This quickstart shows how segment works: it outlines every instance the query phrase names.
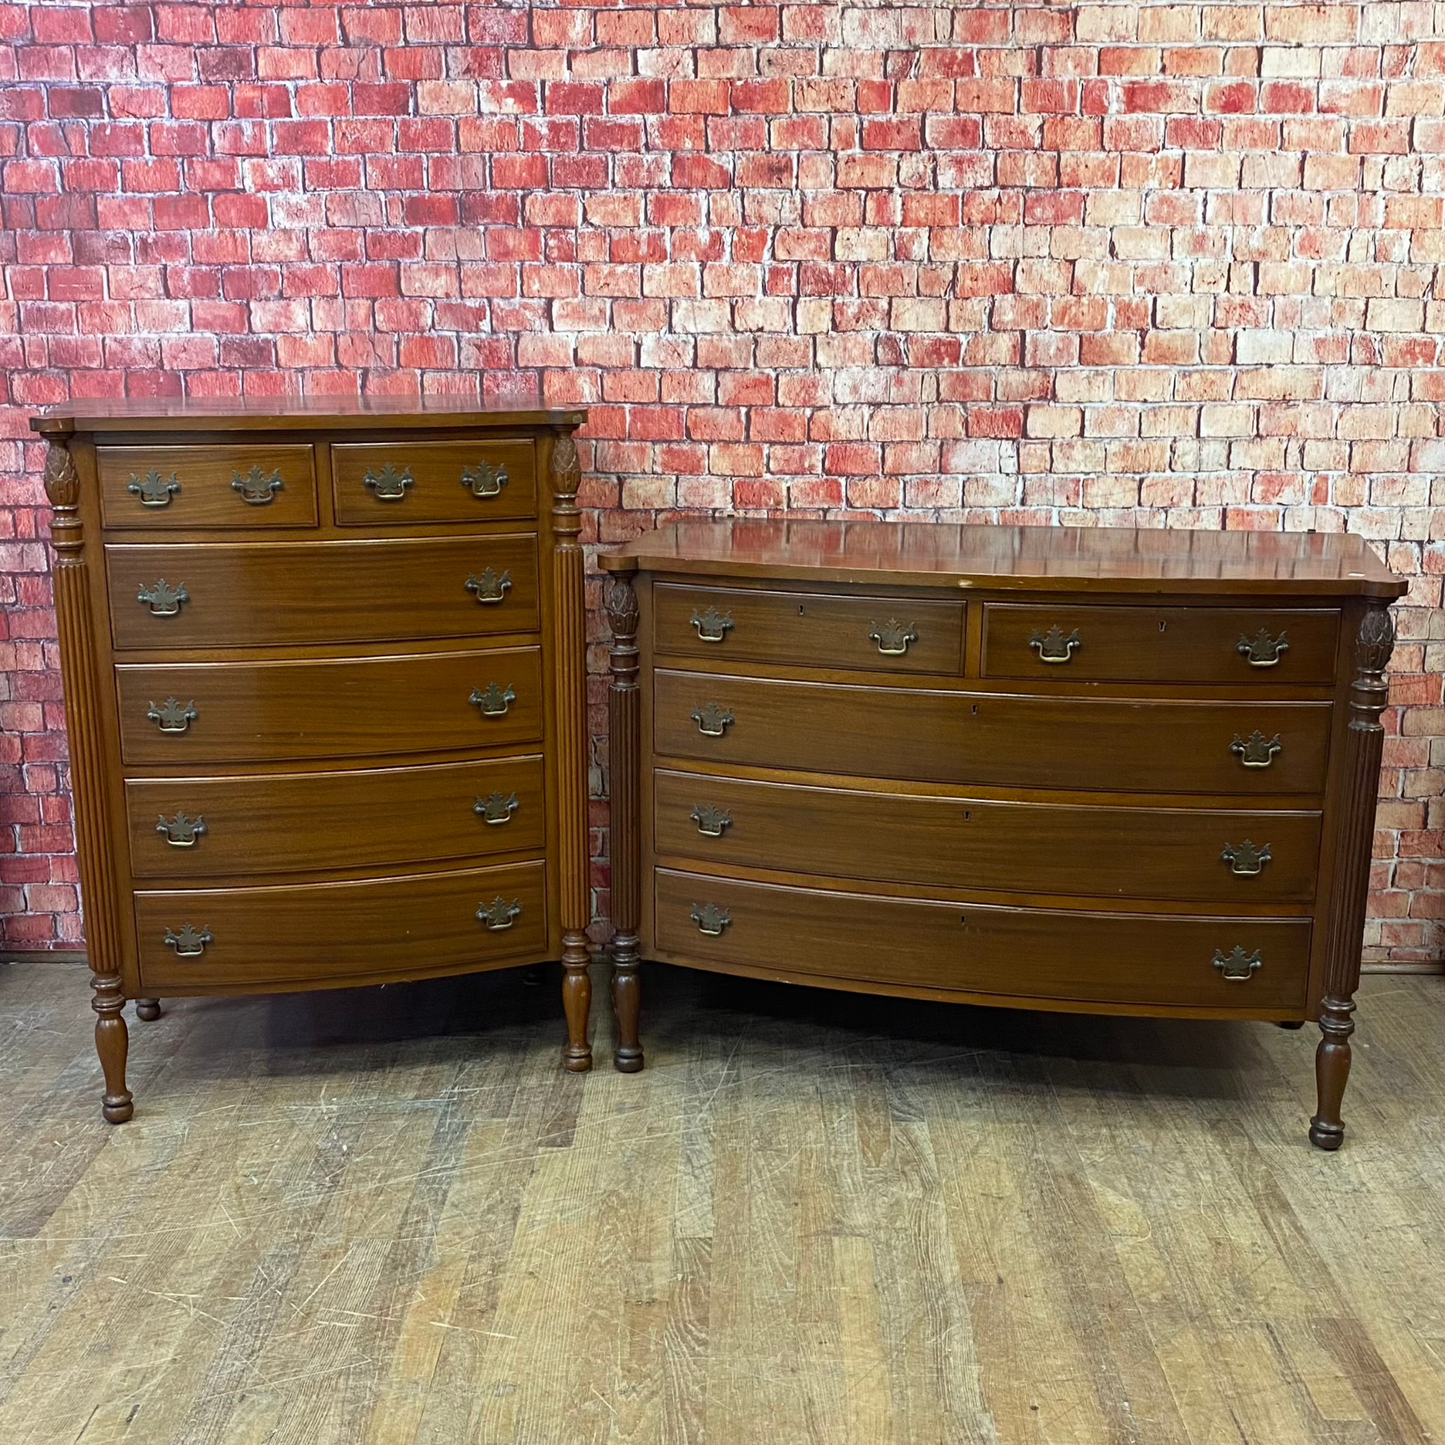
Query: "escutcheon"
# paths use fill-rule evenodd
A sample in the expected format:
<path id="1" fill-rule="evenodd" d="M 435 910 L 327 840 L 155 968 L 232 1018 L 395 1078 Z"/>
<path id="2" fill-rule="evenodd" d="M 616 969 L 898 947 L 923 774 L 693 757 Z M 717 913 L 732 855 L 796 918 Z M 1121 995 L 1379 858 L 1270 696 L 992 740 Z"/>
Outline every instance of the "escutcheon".
<path id="1" fill-rule="evenodd" d="M 720 737 L 724 735 L 726 728 L 736 720 L 730 710 L 720 707 L 717 703 L 709 702 L 694 710 L 690 716 L 697 723 L 699 730 L 703 735 L 711 737 Z"/>
<path id="2" fill-rule="evenodd" d="M 1240 845 L 1227 844 L 1221 854 L 1222 859 L 1230 864 L 1231 872 L 1238 876 L 1257 876 L 1262 872 L 1264 864 L 1272 859 L 1269 844 L 1256 846 L 1246 838 Z"/>
<path id="3" fill-rule="evenodd" d="M 1269 767 L 1277 754 L 1282 750 L 1279 733 L 1268 739 L 1256 728 L 1247 740 L 1236 734 L 1230 746 L 1230 752 L 1239 757 L 1244 767 L 1258 769 Z"/>
<path id="4" fill-rule="evenodd" d="M 505 794 L 496 790 L 485 798 L 477 798 L 472 809 L 487 825 L 502 826 L 508 824 L 520 805 L 515 793 Z"/>
<path id="5" fill-rule="evenodd" d="M 721 837 L 726 829 L 733 822 L 731 813 L 710 804 L 698 804 L 692 810 L 690 816 L 696 824 L 700 834 L 710 837 Z"/>
<path id="6" fill-rule="evenodd" d="M 209 929 L 204 927 L 199 930 L 189 923 L 185 923 L 179 930 L 167 930 L 163 941 L 174 950 L 179 957 L 199 957 L 214 940 Z"/>
<path id="7" fill-rule="evenodd" d="M 1054 625 L 1045 632 L 1034 632 L 1029 641 L 1029 647 L 1036 651 L 1041 661 L 1047 664 L 1065 664 L 1069 662 L 1074 651 L 1082 645 L 1077 628 L 1065 635 L 1060 627 Z"/>
<path id="8" fill-rule="evenodd" d="M 484 605 L 493 605 L 501 603 L 512 586 L 512 582 L 509 570 L 504 570 L 499 576 L 492 567 L 487 567 L 481 575 L 469 574 L 464 584 L 464 589 L 474 594 L 478 603 Z"/>
<path id="9" fill-rule="evenodd" d="M 871 640 L 875 641 L 879 653 L 888 656 L 901 656 L 907 653 L 910 644 L 918 640 L 918 634 L 912 626 L 904 624 L 895 619 L 890 619 L 883 623 L 874 623 L 869 634 Z"/>
<path id="10" fill-rule="evenodd" d="M 172 617 L 179 614 L 182 604 L 190 600 L 184 584 L 171 585 L 162 578 L 147 587 L 143 587 L 138 591 L 137 599 L 140 604 L 148 605 L 151 615 L 159 617 Z"/>
<path id="11" fill-rule="evenodd" d="M 181 734 L 186 732 L 191 722 L 199 716 L 193 702 L 182 705 L 175 697 L 169 697 L 164 704 L 159 706 L 151 701 L 146 715 L 147 719 L 155 723 L 160 732 L 170 734 Z"/>
<path id="12" fill-rule="evenodd" d="M 174 471 L 168 479 L 164 479 L 158 470 L 151 470 L 143 478 L 133 473 L 125 489 L 128 493 L 138 497 L 142 506 L 156 508 L 168 506 L 173 496 L 182 489 Z"/>
<path id="13" fill-rule="evenodd" d="M 475 466 L 464 468 L 461 474 L 461 483 L 476 499 L 485 500 L 497 498 L 509 479 L 506 468 L 485 460 Z"/>
<path id="14" fill-rule="evenodd" d="M 193 818 L 183 812 L 179 812 L 169 821 L 162 815 L 158 817 L 156 832 L 162 835 L 170 846 L 188 848 L 194 846 L 198 838 L 208 832 L 203 816 L 199 815 Z"/>
<path id="15" fill-rule="evenodd" d="M 1211 962 L 1226 981 L 1244 982 L 1249 980 L 1262 966 L 1261 951 L 1255 950 L 1247 953 L 1242 946 L 1235 945 L 1228 955 L 1217 949 Z"/>
<path id="16" fill-rule="evenodd" d="M 729 613 L 719 613 L 715 607 L 710 606 L 701 612 L 694 609 L 690 621 L 697 631 L 699 637 L 702 641 L 712 643 L 721 643 L 725 640 L 726 634 L 735 625 Z"/>
<path id="17" fill-rule="evenodd" d="M 480 904 L 475 915 L 488 931 L 503 931 L 511 928 L 516 917 L 520 916 L 522 910 L 519 900 L 514 900 L 509 903 L 500 895 L 490 904 Z"/>
<path id="18" fill-rule="evenodd" d="M 516 699 L 514 689 L 509 685 L 503 686 L 490 681 L 484 689 L 474 688 L 469 699 L 471 704 L 478 707 L 483 717 L 501 717 L 507 713 L 510 703 Z"/>
<path id="19" fill-rule="evenodd" d="M 378 470 L 369 468 L 364 474 L 362 480 L 363 487 L 371 491 L 378 501 L 397 502 L 404 500 L 407 489 L 413 485 L 413 480 L 409 467 L 403 467 L 399 470 L 389 461 Z"/>
<path id="20" fill-rule="evenodd" d="M 253 464 L 248 473 L 234 472 L 231 486 L 246 504 L 254 506 L 266 505 L 272 502 L 276 492 L 283 489 L 284 484 L 279 469 L 273 470 L 268 476 L 259 464 Z"/>
<path id="21" fill-rule="evenodd" d="M 701 933 L 710 936 L 720 936 L 731 921 L 729 911 L 712 903 L 692 905 L 690 916 L 697 925 Z"/>
<path id="22" fill-rule="evenodd" d="M 1285 634 L 1281 633 L 1278 638 L 1273 638 L 1267 630 L 1262 628 L 1254 638 L 1241 634 L 1236 650 L 1252 667 L 1266 668 L 1275 666 L 1289 649 Z"/>

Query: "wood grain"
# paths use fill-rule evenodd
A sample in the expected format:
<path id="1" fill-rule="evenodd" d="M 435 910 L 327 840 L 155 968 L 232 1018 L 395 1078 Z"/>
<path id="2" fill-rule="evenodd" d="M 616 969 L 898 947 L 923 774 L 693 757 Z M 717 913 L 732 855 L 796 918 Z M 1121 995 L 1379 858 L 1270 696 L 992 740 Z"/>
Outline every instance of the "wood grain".
<path id="1" fill-rule="evenodd" d="M 474 439 L 463 442 L 423 441 L 377 441 L 337 443 L 330 448 L 337 524 L 388 527 L 434 522 L 478 522 L 535 517 L 537 510 L 535 447 L 530 439 L 505 440 Z M 495 496 L 477 496 L 463 480 L 469 469 L 490 467 L 505 472 L 505 479 Z M 383 500 L 365 481 L 389 466 L 408 481 L 399 500 Z"/>
<path id="2" fill-rule="evenodd" d="M 229 529 L 299 527 L 314 527 L 318 519 L 314 456 L 312 445 L 249 442 L 198 446 L 170 445 L 96 447 L 96 458 L 102 514 L 106 528 L 138 530 L 223 527 Z M 174 482 L 177 488 L 165 505 L 147 505 L 127 488 L 141 483 L 154 470 L 164 485 Z M 253 468 L 259 468 L 263 495 L 266 481 L 278 477 L 281 484 L 265 504 L 249 504 L 232 483 L 250 477 Z"/>
<path id="3" fill-rule="evenodd" d="M 987 1441 L 1396 1445 L 1445 1439 L 1440 1355 L 1445 1226 L 1438 1165 L 1445 1143 L 1445 979 L 1367 976 L 1358 996 L 1371 1047 L 1358 1050 L 1350 1090 L 1356 1134 L 1334 1157 L 1308 1149 L 1299 1126 L 1312 1107 L 1308 1038 L 1263 1024 L 1158 1022 L 932 1007 L 652 968 L 647 1071 L 558 1072 L 554 1011 L 512 971 L 344 994 L 178 1001 L 132 1042 L 137 1123 L 108 1131 L 82 1103 L 100 1085 L 82 1010 L 83 966 L 29 962 L 0 971 L 5 1013 L 24 1043 L 0 1051 L 7 1126 L 0 1134 L 0 1440 L 109 1442 L 480 1441 L 894 1442 Z"/>

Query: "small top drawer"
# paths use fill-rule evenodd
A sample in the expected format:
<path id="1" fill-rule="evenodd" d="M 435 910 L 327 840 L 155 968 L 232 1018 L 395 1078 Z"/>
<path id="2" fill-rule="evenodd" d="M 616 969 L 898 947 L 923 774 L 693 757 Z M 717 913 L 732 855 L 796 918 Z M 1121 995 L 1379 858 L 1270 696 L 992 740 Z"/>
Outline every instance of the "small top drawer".
<path id="1" fill-rule="evenodd" d="M 244 443 L 201 446 L 100 446 L 96 451 L 103 521 L 109 529 L 317 526 L 317 510 L 313 447 L 308 444 L 262 444 Z"/>
<path id="2" fill-rule="evenodd" d="M 377 442 L 336 444 L 331 450 L 336 520 L 341 525 L 381 525 L 526 519 L 537 515 L 534 442 L 525 439 L 446 442 Z"/>
<path id="3" fill-rule="evenodd" d="M 996 678 L 1056 678 L 1060 681 L 1327 684 L 1334 680 L 1340 614 L 1336 609 L 1296 610 L 1167 606 L 1093 606 L 986 603 L 984 609 L 984 645 L 980 676 Z"/>
<path id="4" fill-rule="evenodd" d="M 799 665 L 958 675 L 962 661 L 964 603 L 952 601 L 688 587 L 659 583 L 654 590 L 654 642 L 658 652 Z"/>

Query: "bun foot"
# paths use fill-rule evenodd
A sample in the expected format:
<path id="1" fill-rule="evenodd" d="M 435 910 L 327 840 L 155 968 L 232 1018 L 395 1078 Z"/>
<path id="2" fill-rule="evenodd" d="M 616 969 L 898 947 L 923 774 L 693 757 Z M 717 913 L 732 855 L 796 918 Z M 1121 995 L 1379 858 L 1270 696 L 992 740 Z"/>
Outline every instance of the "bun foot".
<path id="1" fill-rule="evenodd" d="M 644 1058 L 640 1048 L 628 1052 L 619 1047 L 614 1053 L 614 1067 L 616 1071 L 630 1074 L 642 1071 L 644 1067 Z"/>
<path id="2" fill-rule="evenodd" d="M 1301 1030 L 1304 1025 L 1304 1020 L 1286 1020 L 1282 1021 L 1277 1021 L 1277 1026 L 1282 1029 L 1293 1031 Z"/>
<path id="3" fill-rule="evenodd" d="M 1328 1151 L 1337 1150 L 1343 1141 L 1345 1131 L 1343 1124 L 1333 1124 L 1315 1117 L 1311 1121 L 1309 1132 L 1309 1140 L 1315 1147 Z"/>
<path id="4" fill-rule="evenodd" d="M 143 1021 L 153 1021 L 161 1017 L 162 1011 L 159 999 L 139 998 L 136 1002 L 136 1017 Z"/>
<path id="5" fill-rule="evenodd" d="M 129 1121 L 133 1117 L 134 1107 L 131 1095 L 128 1092 L 122 1095 L 104 1094 L 102 1102 L 102 1114 L 105 1121 L 111 1124 L 118 1124 Z"/>

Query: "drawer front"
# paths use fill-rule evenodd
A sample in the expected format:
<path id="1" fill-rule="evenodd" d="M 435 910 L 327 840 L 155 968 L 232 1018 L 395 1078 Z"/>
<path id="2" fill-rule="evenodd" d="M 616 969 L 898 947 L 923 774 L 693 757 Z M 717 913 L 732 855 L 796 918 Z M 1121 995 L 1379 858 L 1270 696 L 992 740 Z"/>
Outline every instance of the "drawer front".
<path id="1" fill-rule="evenodd" d="M 117 666 L 122 758 L 128 763 L 186 767 L 208 763 L 380 755 L 539 742 L 544 731 L 540 652 L 536 647 L 351 660 L 139 665 Z"/>
<path id="2" fill-rule="evenodd" d="M 654 641 L 657 652 L 788 664 L 958 675 L 962 667 L 964 604 L 952 602 L 683 587 L 659 583 L 654 589 Z"/>
<path id="3" fill-rule="evenodd" d="M 840 877 L 956 888 L 1148 899 L 1195 900 L 1223 905 L 1309 901 L 1314 896 L 1321 818 L 1316 812 L 1125 808 L 1006 802 L 933 795 L 913 795 L 768 783 L 659 770 L 654 783 L 656 852 L 721 868 L 738 865 Z"/>
<path id="4" fill-rule="evenodd" d="M 114 639 L 117 648 L 217 647 L 379 641 L 535 632 L 539 624 L 536 537 L 527 534 L 431 540 L 177 545 L 107 545 L 105 552 Z"/>
<path id="5" fill-rule="evenodd" d="M 128 780 L 125 785 L 132 874 L 140 878 L 184 879 L 329 869 L 392 867 L 544 848 L 546 835 L 542 757 L 534 757 L 403 768 L 190 779 Z"/>
<path id="6" fill-rule="evenodd" d="M 453 442 L 380 442 L 335 444 L 331 450 L 336 522 L 342 525 L 388 526 L 442 522 L 483 522 L 537 516 L 535 447 L 531 440 Z"/>
<path id="7" fill-rule="evenodd" d="M 205 446 L 99 447 L 96 454 L 104 525 L 114 529 L 314 527 L 318 520 L 313 447 L 308 444 L 245 444 Z"/>
<path id="8" fill-rule="evenodd" d="M 656 751 L 665 755 L 727 763 L 922 781 L 1063 789 L 1205 793 L 1319 794 L 1324 784 L 1331 712 L 1330 703 L 1172 702 L 1024 696 L 765 680 L 660 670 L 654 674 Z"/>
<path id="9" fill-rule="evenodd" d="M 1216 683 L 1249 685 L 1328 684 L 1334 681 L 1340 614 L 1335 609 L 1307 610 L 1045 605 L 989 603 L 984 606 L 984 649 L 980 673 L 985 677 L 1085 681 Z"/>
<path id="10" fill-rule="evenodd" d="M 1304 1007 L 1311 925 L 1306 919 L 1155 916 L 967 905 L 727 881 L 660 869 L 655 872 L 655 939 L 663 954 L 724 969 L 741 964 L 755 969 L 1003 995 L 1110 1003 L 1280 1010 Z"/>
<path id="11" fill-rule="evenodd" d="M 340 883 L 272 887 L 136 892 L 134 902 L 142 985 L 163 988 L 222 985 L 239 988 L 305 980 L 358 979 L 376 975 L 450 971 L 470 965 L 479 968 L 545 952 L 547 940 L 544 864 L 530 863 L 508 867 Z"/>

